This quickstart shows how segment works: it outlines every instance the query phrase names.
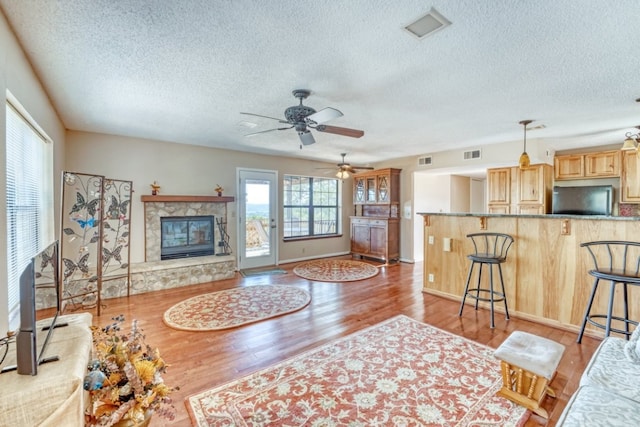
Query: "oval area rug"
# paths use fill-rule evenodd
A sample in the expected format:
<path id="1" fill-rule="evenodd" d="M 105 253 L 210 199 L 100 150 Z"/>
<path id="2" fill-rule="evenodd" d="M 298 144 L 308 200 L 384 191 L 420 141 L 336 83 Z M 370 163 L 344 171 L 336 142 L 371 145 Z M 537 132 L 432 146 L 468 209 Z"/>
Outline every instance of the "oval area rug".
<path id="1" fill-rule="evenodd" d="M 294 274 L 309 280 L 333 282 L 342 282 L 362 280 L 372 277 L 378 274 L 379 270 L 376 266 L 360 261 L 350 260 L 315 260 L 298 265 L 293 270 Z"/>
<path id="2" fill-rule="evenodd" d="M 181 330 L 196 331 L 205 331 L 226 329 L 260 321 L 299 310 L 309 304 L 311 298 L 309 293 L 305 290 L 290 286 L 276 285 L 260 285 L 224 290 L 193 297 L 174 305 L 164 313 L 163 320 L 170 327 Z"/>

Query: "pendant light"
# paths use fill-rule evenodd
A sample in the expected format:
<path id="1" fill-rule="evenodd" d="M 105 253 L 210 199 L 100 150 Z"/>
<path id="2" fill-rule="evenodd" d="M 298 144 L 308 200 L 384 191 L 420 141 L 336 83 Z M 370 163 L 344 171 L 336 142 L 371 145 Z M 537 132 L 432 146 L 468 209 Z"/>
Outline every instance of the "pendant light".
<path id="1" fill-rule="evenodd" d="M 526 137 L 527 125 L 531 123 L 533 121 L 531 120 L 523 120 L 518 123 L 524 126 L 524 140 L 523 151 L 519 159 L 519 165 L 520 169 L 524 169 L 529 167 L 530 165 L 530 160 L 529 156 L 526 151 Z"/>
<path id="2" fill-rule="evenodd" d="M 625 135 L 626 138 L 621 149 L 623 151 L 636 151 L 637 156 L 640 158 L 640 133 L 627 132 Z M 640 130 L 640 125 L 635 127 Z"/>

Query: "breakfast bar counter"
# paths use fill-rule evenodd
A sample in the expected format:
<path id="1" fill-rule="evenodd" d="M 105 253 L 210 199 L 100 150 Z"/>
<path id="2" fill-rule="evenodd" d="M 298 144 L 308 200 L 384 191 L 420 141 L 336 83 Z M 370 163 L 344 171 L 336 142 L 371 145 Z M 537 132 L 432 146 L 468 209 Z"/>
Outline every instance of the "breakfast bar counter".
<path id="1" fill-rule="evenodd" d="M 473 251 L 473 247 L 466 234 L 482 232 L 496 232 L 509 234 L 515 239 L 506 262 L 502 266 L 510 315 L 577 332 L 580 328 L 591 290 L 593 278 L 587 273 L 594 265 L 586 249 L 579 246 L 584 242 L 606 240 L 640 241 L 640 217 L 583 216 L 575 215 L 528 215 L 449 213 L 419 213 L 424 218 L 424 280 L 423 291 L 459 301 L 463 293 L 469 266 L 467 255 Z M 640 287 L 630 286 L 629 291 L 629 318 L 640 320 Z M 594 311 L 606 313 L 610 293 L 603 287 L 594 300 Z M 602 331 L 588 324 L 586 334 L 602 338 Z M 613 311 L 622 310 L 622 295 L 616 295 L 616 305 Z"/>

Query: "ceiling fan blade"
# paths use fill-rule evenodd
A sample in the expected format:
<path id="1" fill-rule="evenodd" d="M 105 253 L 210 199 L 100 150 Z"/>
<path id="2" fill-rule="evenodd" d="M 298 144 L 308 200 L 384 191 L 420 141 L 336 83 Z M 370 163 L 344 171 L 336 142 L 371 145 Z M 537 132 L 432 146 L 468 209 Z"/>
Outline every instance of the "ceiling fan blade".
<path id="1" fill-rule="evenodd" d="M 318 125 L 315 129 L 318 131 L 356 138 L 360 138 L 364 135 L 364 131 L 360 130 L 353 129 L 341 127 L 322 125 Z"/>
<path id="2" fill-rule="evenodd" d="M 261 131 L 256 132 L 243 135 L 246 137 L 248 137 L 256 135 L 270 132 L 278 130 L 287 130 L 293 128 L 293 126 L 289 126 L 291 127 L 285 127 L 277 128 Z"/>
<path id="3" fill-rule="evenodd" d="M 251 113 L 244 112 L 240 112 L 240 114 L 249 115 L 259 117 L 266 118 L 270 119 L 275 120 L 281 123 L 290 123 L 284 120 L 268 116 Z"/>
<path id="4" fill-rule="evenodd" d="M 352 169 L 355 170 L 373 170 L 376 168 L 372 167 L 356 166 L 353 166 Z"/>
<path id="5" fill-rule="evenodd" d="M 311 132 L 309 131 L 305 131 L 307 132 L 301 132 L 300 131 L 299 136 L 303 146 L 304 144 L 305 146 L 313 144 L 316 142 Z"/>
<path id="6" fill-rule="evenodd" d="M 328 107 L 307 116 L 305 120 L 308 120 L 316 124 L 321 124 L 336 118 L 343 116 L 343 113 L 336 109 Z"/>

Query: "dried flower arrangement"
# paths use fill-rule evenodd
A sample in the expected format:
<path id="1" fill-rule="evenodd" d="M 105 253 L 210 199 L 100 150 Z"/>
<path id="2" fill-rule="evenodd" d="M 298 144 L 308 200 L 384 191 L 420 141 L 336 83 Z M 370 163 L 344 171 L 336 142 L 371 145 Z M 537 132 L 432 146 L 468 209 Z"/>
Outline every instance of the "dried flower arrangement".
<path id="1" fill-rule="evenodd" d="M 175 417 L 175 408 L 172 404 L 169 395 L 174 389 L 169 387 L 164 383 L 161 374 L 165 372 L 167 366 L 160 356 L 158 349 L 153 349 L 145 343 L 145 338 L 135 319 L 132 323 L 131 330 L 127 333 L 121 333 L 121 325 L 124 321 L 124 316 L 113 317 L 114 323 L 102 328 L 92 327 L 94 359 L 88 365 L 89 372 L 84 380 L 84 389 L 90 392 L 90 405 L 87 416 L 86 424 L 92 426 L 112 426 L 122 420 L 130 420 L 134 426 L 143 423 L 153 413 L 171 420 Z"/>

